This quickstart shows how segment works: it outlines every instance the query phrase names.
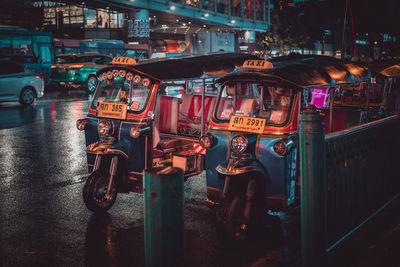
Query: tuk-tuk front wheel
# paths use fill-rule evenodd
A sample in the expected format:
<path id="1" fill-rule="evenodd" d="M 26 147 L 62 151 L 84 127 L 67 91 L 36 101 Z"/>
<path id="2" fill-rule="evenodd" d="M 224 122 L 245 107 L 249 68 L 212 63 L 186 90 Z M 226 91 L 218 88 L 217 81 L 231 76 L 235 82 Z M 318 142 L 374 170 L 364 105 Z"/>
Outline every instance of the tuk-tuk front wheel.
<path id="1" fill-rule="evenodd" d="M 245 207 L 245 203 L 244 199 L 238 196 L 235 196 L 230 205 L 229 210 L 227 215 L 226 226 L 226 233 L 228 239 L 234 242 L 239 242 L 244 240 L 247 238 L 248 230 L 248 222 L 245 221 L 244 212 Z"/>
<path id="2" fill-rule="evenodd" d="M 83 189 L 83 197 L 86 207 L 90 210 L 94 212 L 99 212 L 108 210 L 112 207 L 117 197 L 117 191 L 114 182 L 112 183 L 109 195 L 106 196 L 109 179 L 109 175 L 103 172 L 94 171 L 96 172 L 91 173 L 87 180 Z"/>
<path id="3" fill-rule="evenodd" d="M 242 197 L 236 196 L 229 201 L 225 198 L 217 209 L 216 213 L 217 221 L 217 230 L 219 235 L 226 241 L 235 243 L 242 241 L 246 239 L 248 234 L 248 226 L 245 220 L 244 213 L 245 205 L 245 201 Z"/>

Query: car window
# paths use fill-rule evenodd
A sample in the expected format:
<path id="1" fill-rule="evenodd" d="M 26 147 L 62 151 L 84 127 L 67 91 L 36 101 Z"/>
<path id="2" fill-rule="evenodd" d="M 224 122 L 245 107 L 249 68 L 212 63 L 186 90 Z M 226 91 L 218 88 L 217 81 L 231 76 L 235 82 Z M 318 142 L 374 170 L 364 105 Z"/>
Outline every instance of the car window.
<path id="1" fill-rule="evenodd" d="M 6 62 L 2 61 L 4 62 L 0 62 L 0 75 L 11 74 L 24 72 L 24 68 L 22 65 L 11 62 Z"/>
<path id="2" fill-rule="evenodd" d="M 103 64 L 103 61 L 101 57 L 93 57 L 92 63 L 93 62 L 95 64 L 101 64 L 99 65 Z"/>
<path id="3" fill-rule="evenodd" d="M 103 57 L 103 64 L 106 65 L 110 63 L 112 59 L 112 58 L 107 57 Z"/>
<path id="4" fill-rule="evenodd" d="M 83 57 L 79 57 L 78 62 L 81 63 L 87 63 L 92 62 L 93 58 L 92 56 L 81 56 Z"/>
<path id="5" fill-rule="evenodd" d="M 112 60 L 107 57 L 104 57 L 100 56 L 98 57 L 94 57 L 93 59 L 93 63 L 96 64 L 102 65 L 106 65 Z"/>
<path id="6" fill-rule="evenodd" d="M 72 63 L 77 63 L 77 57 L 73 56 L 58 56 L 55 61 L 57 64 Z"/>
<path id="7" fill-rule="evenodd" d="M 44 63 L 51 63 L 51 59 L 52 60 L 50 47 L 46 45 L 41 45 L 40 48 L 40 58 L 43 64 Z"/>
<path id="8" fill-rule="evenodd" d="M 111 60 L 111 58 L 100 56 L 96 57 L 94 57 L 92 62 L 95 64 L 103 65 L 107 65 Z"/>

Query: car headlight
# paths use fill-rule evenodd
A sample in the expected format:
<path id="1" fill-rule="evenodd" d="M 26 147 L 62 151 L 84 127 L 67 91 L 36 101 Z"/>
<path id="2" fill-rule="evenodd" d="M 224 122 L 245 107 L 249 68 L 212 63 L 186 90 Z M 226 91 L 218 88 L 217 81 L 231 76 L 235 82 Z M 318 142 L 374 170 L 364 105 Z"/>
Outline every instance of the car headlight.
<path id="1" fill-rule="evenodd" d="M 201 136 L 199 140 L 200 145 L 204 148 L 210 148 L 213 144 L 213 140 L 211 135 L 210 134 L 206 134 L 202 136 Z"/>
<path id="2" fill-rule="evenodd" d="M 98 130 L 98 134 L 101 136 L 107 136 L 111 135 L 112 126 L 110 121 L 106 120 L 101 120 L 103 121 L 100 121 L 97 128 Z"/>
<path id="3" fill-rule="evenodd" d="M 246 137 L 239 135 L 237 136 L 235 136 L 231 141 L 231 149 L 236 153 L 242 153 L 246 150 L 248 145 L 248 141 Z"/>
<path id="4" fill-rule="evenodd" d="M 76 121 L 76 125 L 77 129 L 81 131 L 86 129 L 89 124 L 89 123 L 88 119 L 79 119 Z"/>

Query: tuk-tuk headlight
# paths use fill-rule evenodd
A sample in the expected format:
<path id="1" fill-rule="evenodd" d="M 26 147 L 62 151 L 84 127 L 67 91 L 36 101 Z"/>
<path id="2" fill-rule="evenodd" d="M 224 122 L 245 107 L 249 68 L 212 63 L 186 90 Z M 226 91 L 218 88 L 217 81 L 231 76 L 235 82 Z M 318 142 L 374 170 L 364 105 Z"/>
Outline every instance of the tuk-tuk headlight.
<path id="1" fill-rule="evenodd" d="M 274 152 L 278 155 L 283 156 L 288 154 L 294 146 L 294 142 L 291 140 L 280 140 L 275 143 L 274 142 L 273 148 Z"/>
<path id="2" fill-rule="evenodd" d="M 86 129 L 89 124 L 89 123 L 88 119 L 79 119 L 76 121 L 76 125 L 77 129 L 81 131 Z"/>
<path id="3" fill-rule="evenodd" d="M 199 140 L 200 145 L 204 148 L 210 148 L 213 144 L 213 140 L 211 135 L 210 134 L 206 134 L 202 136 L 201 136 Z"/>
<path id="4" fill-rule="evenodd" d="M 100 121 L 97 128 L 98 130 L 98 134 L 101 136 L 109 136 L 111 134 L 112 126 L 110 121 L 106 120 L 101 120 L 103 121 Z"/>
<path id="5" fill-rule="evenodd" d="M 246 150 L 248 145 L 248 141 L 246 137 L 239 135 L 237 136 L 235 136 L 231 141 L 231 149 L 236 153 L 242 153 Z"/>
<path id="6" fill-rule="evenodd" d="M 133 127 L 130 129 L 130 133 L 131 137 L 136 138 L 138 138 L 140 135 L 140 128 L 138 127 Z"/>

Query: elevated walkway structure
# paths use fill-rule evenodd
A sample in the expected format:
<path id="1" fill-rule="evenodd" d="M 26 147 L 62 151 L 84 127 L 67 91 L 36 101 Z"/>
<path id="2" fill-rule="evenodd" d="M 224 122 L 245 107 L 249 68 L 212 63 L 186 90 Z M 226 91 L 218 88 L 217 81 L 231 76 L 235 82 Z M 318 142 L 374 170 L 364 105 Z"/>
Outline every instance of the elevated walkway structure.
<path id="1" fill-rule="evenodd" d="M 150 12 L 155 11 L 167 13 L 173 15 L 186 17 L 201 21 L 205 24 L 225 26 L 235 30 L 246 30 L 259 31 L 263 32 L 269 30 L 269 14 L 270 0 L 176 0 L 172 1 L 164 0 L 153 0 L 149 1 L 143 0 L 111 0 L 107 1 L 109 5 L 116 6 L 123 8 L 136 8 L 149 10 Z M 95 1 L 100 2 L 104 3 L 104 1 Z"/>

